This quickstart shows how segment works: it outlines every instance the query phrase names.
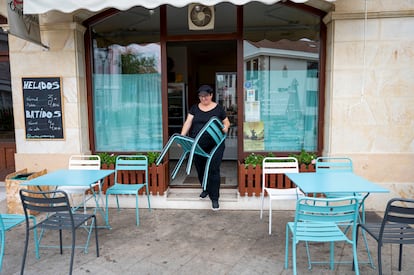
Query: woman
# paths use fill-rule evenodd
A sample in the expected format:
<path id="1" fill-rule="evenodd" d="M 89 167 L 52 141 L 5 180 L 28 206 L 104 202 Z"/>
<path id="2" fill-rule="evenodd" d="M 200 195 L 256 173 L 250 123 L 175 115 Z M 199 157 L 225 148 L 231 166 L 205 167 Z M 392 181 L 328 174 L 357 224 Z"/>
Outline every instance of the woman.
<path id="1" fill-rule="evenodd" d="M 216 117 L 222 121 L 224 126 L 222 130 L 227 134 L 230 124 L 225 112 L 224 108 L 213 101 L 213 89 L 207 85 L 203 85 L 197 90 L 200 102 L 192 106 L 189 111 L 188 115 L 181 131 L 181 135 L 188 135 L 194 139 L 211 117 Z M 219 210 L 219 206 L 220 172 L 220 167 L 225 147 L 224 142 L 223 142 L 214 154 L 210 164 L 206 190 L 201 192 L 200 198 L 205 198 L 209 196 L 212 203 L 212 210 Z M 204 157 L 198 155 L 194 155 L 194 162 L 200 183 L 202 183 L 207 159 Z M 199 144 L 205 151 L 209 152 L 215 144 L 207 134 L 205 137 L 200 138 Z"/>

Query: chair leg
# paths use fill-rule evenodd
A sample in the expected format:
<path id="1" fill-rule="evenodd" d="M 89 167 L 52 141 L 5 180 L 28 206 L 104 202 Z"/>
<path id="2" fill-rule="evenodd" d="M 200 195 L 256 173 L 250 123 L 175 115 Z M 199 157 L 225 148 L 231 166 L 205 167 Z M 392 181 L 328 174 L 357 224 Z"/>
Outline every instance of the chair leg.
<path id="1" fill-rule="evenodd" d="M 95 232 L 96 250 L 96 254 L 98 258 L 99 256 L 99 249 L 98 234 L 98 229 L 97 225 L 96 216 L 93 216 L 93 219 Z"/>
<path id="2" fill-rule="evenodd" d="M 148 207 L 149 211 L 151 211 L 150 200 L 150 195 L 148 186 L 148 182 L 146 185 L 147 200 L 148 202 Z"/>
<path id="3" fill-rule="evenodd" d="M 23 275 L 24 273 L 25 264 L 27 252 L 29 239 L 29 234 L 30 234 L 29 230 L 29 226 L 27 223 L 26 228 L 26 234 L 24 250 L 23 254 L 23 258 L 22 263 L 21 270 L 20 274 Z M 33 229 L 36 230 L 36 228 Z"/>
<path id="4" fill-rule="evenodd" d="M 139 226 L 139 215 L 138 200 L 138 192 L 136 195 L 136 226 Z"/>
<path id="5" fill-rule="evenodd" d="M 399 269 L 397 270 L 401 271 L 402 269 L 402 256 L 403 248 L 403 244 L 400 244 L 399 247 Z"/>
<path id="6" fill-rule="evenodd" d="M 289 259 L 289 229 L 288 225 L 286 225 L 285 236 L 285 269 L 288 269 Z"/>
<path id="7" fill-rule="evenodd" d="M 69 274 L 71 275 L 73 270 L 74 255 L 75 249 L 76 232 L 76 229 L 74 228 L 72 228 L 72 245 L 71 252 L 70 267 Z"/>
<path id="8" fill-rule="evenodd" d="M 4 256 L 5 244 L 5 231 L 3 230 L 1 230 L 1 241 L 0 258 L 0 273 L 2 269 L 3 258 Z"/>
<path id="9" fill-rule="evenodd" d="M 272 223 L 272 205 L 271 201 L 272 201 L 269 197 L 269 235 L 271 235 Z"/>
<path id="10" fill-rule="evenodd" d="M 63 254 L 63 250 L 62 235 L 62 231 L 60 228 L 59 232 L 59 236 L 60 250 L 60 254 Z"/>
<path id="11" fill-rule="evenodd" d="M 382 275 L 382 264 L 381 253 L 382 255 L 381 250 L 382 244 L 383 243 L 379 242 L 377 244 L 378 248 L 377 250 L 378 266 L 378 274 L 381 275 Z"/>
<path id="12" fill-rule="evenodd" d="M 260 219 L 262 219 L 263 214 L 264 200 L 264 194 L 265 190 L 262 190 L 261 197 L 261 206 L 260 215 Z"/>

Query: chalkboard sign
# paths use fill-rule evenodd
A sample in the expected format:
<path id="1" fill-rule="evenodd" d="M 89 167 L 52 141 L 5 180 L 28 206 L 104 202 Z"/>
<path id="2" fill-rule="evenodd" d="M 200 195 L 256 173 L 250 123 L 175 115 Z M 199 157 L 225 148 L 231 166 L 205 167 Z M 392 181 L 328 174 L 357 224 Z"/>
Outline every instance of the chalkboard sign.
<path id="1" fill-rule="evenodd" d="M 61 89 L 61 81 L 59 77 L 44 77 L 40 78 L 22 78 L 23 96 L 25 120 L 26 139 L 63 139 L 63 129 Z"/>

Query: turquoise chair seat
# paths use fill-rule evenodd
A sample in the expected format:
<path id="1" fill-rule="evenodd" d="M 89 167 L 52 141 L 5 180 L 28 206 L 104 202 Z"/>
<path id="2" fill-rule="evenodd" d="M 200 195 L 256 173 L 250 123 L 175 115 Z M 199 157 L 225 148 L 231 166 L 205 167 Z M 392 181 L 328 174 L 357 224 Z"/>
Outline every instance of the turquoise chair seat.
<path id="1" fill-rule="evenodd" d="M 209 168 L 212 158 L 219 147 L 226 139 L 226 134 L 222 130 L 224 126 L 220 120 L 216 117 L 212 117 L 205 125 L 200 131 L 194 139 L 190 137 L 177 134 L 173 134 L 167 143 L 164 147 L 160 155 L 156 161 L 156 165 L 159 165 L 166 154 L 172 145 L 176 143 L 182 148 L 182 152 L 180 158 L 172 172 L 172 179 L 175 178 L 182 164 L 187 157 L 188 156 L 186 171 L 187 174 L 190 174 L 191 170 L 192 163 L 194 155 L 197 155 L 208 158 L 207 159 L 202 185 L 204 190 L 206 190 L 207 183 L 208 177 L 208 172 Z M 214 142 L 214 146 L 210 152 L 206 152 L 199 144 L 201 137 L 205 138 L 206 133 Z"/>

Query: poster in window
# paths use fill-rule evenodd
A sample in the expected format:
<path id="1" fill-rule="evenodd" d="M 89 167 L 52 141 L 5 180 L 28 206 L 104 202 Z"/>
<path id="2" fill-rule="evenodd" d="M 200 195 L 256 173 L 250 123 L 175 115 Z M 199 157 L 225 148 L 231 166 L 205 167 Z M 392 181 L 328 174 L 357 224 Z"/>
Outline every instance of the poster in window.
<path id="1" fill-rule="evenodd" d="M 61 81 L 60 77 L 31 77 L 29 78 L 22 78 L 23 99 L 24 107 L 25 125 L 26 139 L 30 140 L 47 139 L 63 139 L 63 117 L 61 91 Z"/>
<path id="2" fill-rule="evenodd" d="M 244 122 L 243 129 L 244 151 L 263 151 L 264 149 L 264 125 L 263 121 L 258 121 L 254 122 Z"/>

